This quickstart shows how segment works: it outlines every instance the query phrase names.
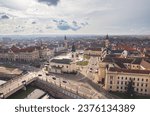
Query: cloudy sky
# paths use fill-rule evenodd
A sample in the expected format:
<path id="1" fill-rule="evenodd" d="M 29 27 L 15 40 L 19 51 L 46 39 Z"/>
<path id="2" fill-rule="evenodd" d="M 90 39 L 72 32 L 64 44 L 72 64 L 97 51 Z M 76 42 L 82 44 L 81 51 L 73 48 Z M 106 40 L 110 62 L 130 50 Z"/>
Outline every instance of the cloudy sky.
<path id="1" fill-rule="evenodd" d="M 149 4 L 150 6 L 150 0 L 0 0 L 0 34 L 108 34 L 150 34 L 150 9 Z"/>

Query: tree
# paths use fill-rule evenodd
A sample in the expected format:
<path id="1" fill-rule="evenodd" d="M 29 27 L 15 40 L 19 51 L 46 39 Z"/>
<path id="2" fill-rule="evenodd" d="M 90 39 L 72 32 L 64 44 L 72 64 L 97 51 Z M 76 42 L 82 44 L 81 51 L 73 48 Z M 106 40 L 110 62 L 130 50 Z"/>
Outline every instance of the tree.
<path id="1" fill-rule="evenodd" d="M 76 48 L 74 43 L 72 46 L 72 50 L 70 51 L 75 52 L 76 52 Z"/>
<path id="2" fill-rule="evenodd" d="M 133 97 L 134 95 L 134 89 L 133 84 L 133 80 L 131 79 L 128 83 L 127 87 L 127 91 L 126 92 L 129 97 Z"/>

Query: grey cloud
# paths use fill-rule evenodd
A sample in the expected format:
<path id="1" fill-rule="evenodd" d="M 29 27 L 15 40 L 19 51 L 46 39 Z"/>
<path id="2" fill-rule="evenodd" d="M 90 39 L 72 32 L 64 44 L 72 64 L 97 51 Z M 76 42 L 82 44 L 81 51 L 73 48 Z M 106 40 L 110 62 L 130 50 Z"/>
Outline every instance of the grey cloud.
<path id="1" fill-rule="evenodd" d="M 86 21 L 85 23 L 81 23 L 82 26 L 87 26 L 88 24 Z"/>
<path id="2" fill-rule="evenodd" d="M 33 20 L 32 24 L 36 24 L 35 20 L 34 22 Z"/>
<path id="3" fill-rule="evenodd" d="M 56 19 L 52 19 L 54 20 L 52 21 L 57 23 L 58 21 Z"/>
<path id="4" fill-rule="evenodd" d="M 63 30 L 67 30 L 71 29 L 71 27 L 66 21 L 60 20 L 62 21 L 58 22 L 57 27 L 58 29 Z"/>
<path id="5" fill-rule="evenodd" d="M 61 1 L 59 0 L 38 0 L 38 2 L 44 3 L 48 5 L 49 6 L 54 5 L 55 6 Z"/>
<path id="6" fill-rule="evenodd" d="M 55 22 L 57 26 L 58 29 L 61 30 L 71 30 L 76 31 L 82 28 L 80 27 L 82 26 L 78 25 L 79 24 L 75 21 L 71 22 L 73 23 L 68 23 L 67 21 L 63 20 L 58 20 L 54 19 L 53 22 Z"/>
<path id="7" fill-rule="evenodd" d="M 9 16 L 5 15 L 2 15 L 0 18 L 1 19 L 9 19 Z"/>
<path id="8" fill-rule="evenodd" d="M 52 27 L 51 26 L 47 26 L 46 29 L 52 29 Z"/>

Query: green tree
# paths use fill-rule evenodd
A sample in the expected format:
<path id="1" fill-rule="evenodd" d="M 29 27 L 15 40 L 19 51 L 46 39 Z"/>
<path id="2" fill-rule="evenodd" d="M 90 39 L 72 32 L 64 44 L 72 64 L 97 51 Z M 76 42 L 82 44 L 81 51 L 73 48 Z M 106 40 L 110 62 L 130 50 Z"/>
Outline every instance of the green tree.
<path id="1" fill-rule="evenodd" d="M 75 52 L 76 52 L 76 48 L 74 43 L 72 46 L 72 50 L 70 51 Z"/>
<path id="2" fill-rule="evenodd" d="M 129 97 L 133 97 L 134 95 L 134 89 L 133 84 L 133 80 L 131 79 L 128 83 L 127 87 L 127 91 L 126 92 Z"/>

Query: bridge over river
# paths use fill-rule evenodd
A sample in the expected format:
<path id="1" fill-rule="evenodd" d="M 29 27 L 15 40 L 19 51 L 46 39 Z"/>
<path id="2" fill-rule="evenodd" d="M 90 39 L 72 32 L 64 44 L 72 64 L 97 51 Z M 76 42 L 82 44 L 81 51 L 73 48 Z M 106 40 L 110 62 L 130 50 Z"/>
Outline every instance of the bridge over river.
<path id="1" fill-rule="evenodd" d="M 16 78 L 12 79 L 1 85 L 0 86 L 0 99 L 4 99 L 8 97 L 16 92 L 21 89 L 25 89 L 27 85 L 33 82 L 34 85 L 37 86 L 47 92 L 54 95 L 55 96 L 63 98 L 78 99 L 83 99 L 81 98 L 88 99 L 104 99 L 108 97 L 106 97 L 100 93 L 92 89 L 87 87 L 81 83 L 76 83 L 69 81 L 62 79 L 61 78 L 55 79 L 50 75 L 49 76 L 45 75 L 45 73 L 41 71 L 37 71 L 39 72 L 30 72 L 26 74 Z M 67 81 L 67 83 L 63 83 L 66 82 Z"/>

